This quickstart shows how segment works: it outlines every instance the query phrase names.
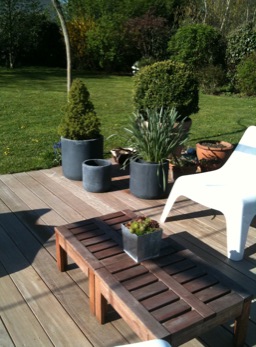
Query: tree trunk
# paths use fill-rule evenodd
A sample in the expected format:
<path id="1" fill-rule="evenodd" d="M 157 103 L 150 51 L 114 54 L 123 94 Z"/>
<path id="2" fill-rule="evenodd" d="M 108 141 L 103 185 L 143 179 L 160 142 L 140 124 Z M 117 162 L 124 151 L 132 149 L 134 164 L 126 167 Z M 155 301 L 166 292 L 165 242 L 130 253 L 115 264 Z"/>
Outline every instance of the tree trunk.
<path id="1" fill-rule="evenodd" d="M 221 26 L 220 31 L 223 31 L 224 26 L 227 19 L 230 7 L 230 4 L 231 0 L 227 0 L 226 4 L 226 8 L 222 22 Z"/>
<path id="2" fill-rule="evenodd" d="M 64 37 L 65 44 L 66 50 L 67 70 L 67 94 L 69 94 L 69 92 L 71 85 L 71 57 L 70 44 L 68 32 L 65 20 L 60 2 L 58 1 L 60 0 L 52 0 L 53 5 L 56 10 L 57 13 L 60 21 L 62 30 Z"/>
<path id="3" fill-rule="evenodd" d="M 204 0 L 204 10 L 205 12 L 203 22 L 205 25 L 207 17 L 208 13 L 207 4 L 207 0 Z"/>

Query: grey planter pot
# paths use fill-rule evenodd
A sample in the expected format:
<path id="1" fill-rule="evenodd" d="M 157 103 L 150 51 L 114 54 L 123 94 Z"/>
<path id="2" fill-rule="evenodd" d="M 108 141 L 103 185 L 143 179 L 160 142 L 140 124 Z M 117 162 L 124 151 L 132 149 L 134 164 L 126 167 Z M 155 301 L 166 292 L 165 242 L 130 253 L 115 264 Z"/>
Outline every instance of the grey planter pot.
<path id="1" fill-rule="evenodd" d="M 102 135 L 99 138 L 86 140 L 72 140 L 61 137 L 61 142 L 62 164 L 62 170 L 65 177 L 69 179 L 74 180 L 82 181 L 82 164 L 85 160 L 89 159 L 98 158 L 103 158 L 103 144 L 104 140 Z"/>
<path id="2" fill-rule="evenodd" d="M 159 229 L 154 232 L 147 234 L 139 236 L 130 232 L 128 228 L 125 227 L 125 225 L 121 224 L 122 235 L 123 247 L 124 251 L 134 260 L 137 262 L 141 262 L 141 261 L 154 258 L 159 256 L 161 245 L 162 233 L 162 229 Z"/>
<path id="3" fill-rule="evenodd" d="M 133 161 L 133 159 L 130 163 L 130 190 L 133 195 L 139 198 L 146 199 L 157 199 L 166 197 L 168 192 L 168 179 L 169 163 L 166 161 L 162 166 L 156 163 L 151 163 L 143 161 Z"/>
<path id="4" fill-rule="evenodd" d="M 111 186 L 111 175 L 112 165 L 110 161 L 102 159 L 90 159 L 83 162 L 82 166 L 83 180 L 83 185 L 84 189 L 90 192 L 98 193 L 103 192 L 110 190 Z"/>

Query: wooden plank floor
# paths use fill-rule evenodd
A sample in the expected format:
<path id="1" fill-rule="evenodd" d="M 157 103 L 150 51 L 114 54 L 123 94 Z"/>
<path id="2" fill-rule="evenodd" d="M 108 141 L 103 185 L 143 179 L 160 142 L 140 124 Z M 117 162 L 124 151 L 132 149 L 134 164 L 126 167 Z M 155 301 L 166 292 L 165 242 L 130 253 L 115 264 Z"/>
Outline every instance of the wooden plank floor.
<path id="1" fill-rule="evenodd" d="M 122 319 L 113 315 L 107 324 L 101 326 L 89 312 L 88 291 L 88 281 L 80 270 L 71 262 L 67 273 L 60 273 L 56 266 L 54 226 L 68 223 L 103 214 L 109 213 L 128 208 L 159 219 L 166 200 L 143 200 L 136 198 L 129 193 L 129 176 L 115 166 L 113 172 L 112 191 L 99 194 L 84 191 L 81 182 L 71 181 L 63 177 L 61 168 L 0 176 L 0 346 L 23 346 L 34 347 L 41 346 L 74 347 L 83 346 L 108 347 L 140 341 Z M 220 269 L 233 279 L 243 284 L 255 295 L 256 291 L 256 231 L 252 224 L 249 233 L 244 260 L 240 262 L 229 262 L 225 256 L 226 246 L 225 220 L 222 215 L 181 197 L 176 203 L 171 215 L 164 225 L 165 231 L 176 236 L 175 238 Z M 232 322 L 213 330 L 197 339 L 192 340 L 183 345 L 187 347 L 214 346 L 212 347 L 232 347 Z M 253 299 L 246 346 L 256 346 L 256 301 Z"/>

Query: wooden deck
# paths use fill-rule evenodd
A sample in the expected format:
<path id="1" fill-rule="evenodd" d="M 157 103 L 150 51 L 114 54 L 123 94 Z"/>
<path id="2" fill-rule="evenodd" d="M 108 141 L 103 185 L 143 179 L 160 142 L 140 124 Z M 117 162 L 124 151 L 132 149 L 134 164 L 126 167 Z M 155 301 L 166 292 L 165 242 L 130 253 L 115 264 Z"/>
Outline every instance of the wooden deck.
<path id="1" fill-rule="evenodd" d="M 107 193 L 89 193 L 84 190 L 81 182 L 70 181 L 63 177 L 61 168 L 0 176 L 0 347 L 21 346 L 36 347 L 40 346 L 75 347 L 81 346 L 110 347 L 139 341 L 138 337 L 134 334 L 123 320 L 115 315 L 104 325 L 99 325 L 95 318 L 90 314 L 88 296 L 88 282 L 81 271 L 71 262 L 68 273 L 59 272 L 56 264 L 54 226 L 68 223 L 128 208 L 159 219 L 166 200 L 143 200 L 136 198 L 129 193 L 129 176 L 116 168 L 113 174 L 112 190 Z M 226 257 L 226 244 L 225 221 L 223 215 L 184 198 L 180 198 L 164 226 L 165 232 L 174 233 L 176 239 L 223 271 L 234 280 L 244 285 L 251 292 L 256 296 L 256 231 L 252 224 L 249 233 L 244 261 L 238 262 L 229 261 Z M 182 346 L 197 347 L 203 346 L 222 347 L 232 346 L 232 323 L 213 330 L 197 339 L 191 340 Z M 256 346 L 256 301 L 253 299 L 246 346 Z"/>

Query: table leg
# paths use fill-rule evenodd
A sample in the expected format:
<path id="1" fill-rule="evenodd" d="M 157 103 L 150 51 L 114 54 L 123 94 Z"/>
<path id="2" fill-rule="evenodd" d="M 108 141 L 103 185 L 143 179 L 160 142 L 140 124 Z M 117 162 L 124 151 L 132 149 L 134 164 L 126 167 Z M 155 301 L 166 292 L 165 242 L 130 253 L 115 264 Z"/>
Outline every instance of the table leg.
<path id="1" fill-rule="evenodd" d="M 234 339 L 235 337 L 234 343 L 235 347 L 240 347 L 244 346 L 249 318 L 250 313 L 251 301 L 252 300 L 246 300 L 244 303 L 241 315 L 235 320 L 234 333 Z"/>
<path id="2" fill-rule="evenodd" d="M 94 316 L 95 314 L 95 275 L 93 271 L 94 270 L 89 269 L 88 271 L 89 289 L 89 293 L 90 307 L 90 311 Z"/>
<path id="3" fill-rule="evenodd" d="M 60 246 L 60 242 L 59 241 L 60 237 L 58 233 L 55 234 L 56 238 L 56 253 L 57 263 L 58 269 L 62 272 L 66 270 L 67 264 L 67 254 L 65 250 Z"/>
<path id="4" fill-rule="evenodd" d="M 107 310 L 107 301 L 103 295 L 102 296 L 101 289 L 100 280 L 96 275 L 95 278 L 95 315 L 97 319 L 100 324 L 104 324 L 105 322 Z"/>

